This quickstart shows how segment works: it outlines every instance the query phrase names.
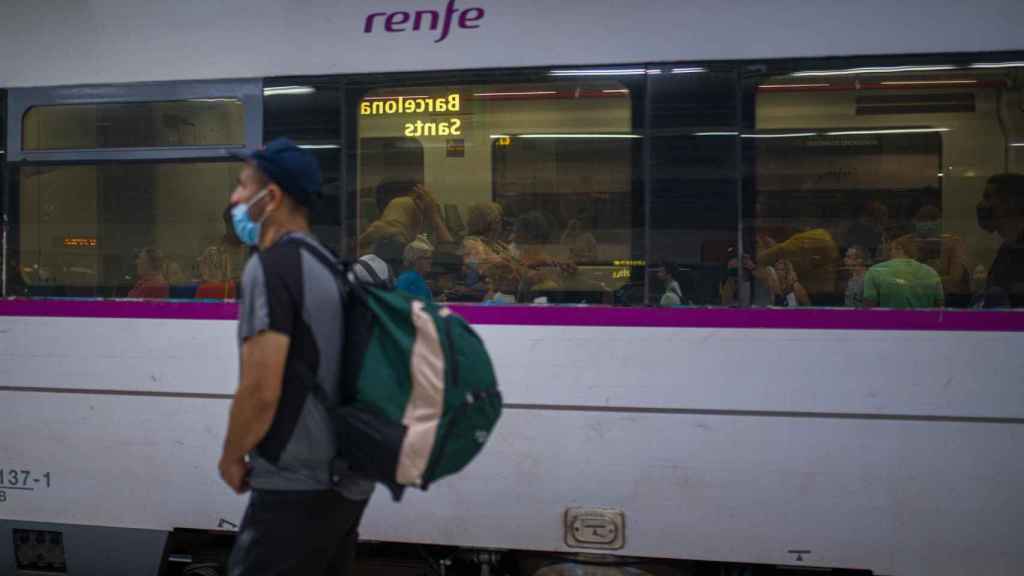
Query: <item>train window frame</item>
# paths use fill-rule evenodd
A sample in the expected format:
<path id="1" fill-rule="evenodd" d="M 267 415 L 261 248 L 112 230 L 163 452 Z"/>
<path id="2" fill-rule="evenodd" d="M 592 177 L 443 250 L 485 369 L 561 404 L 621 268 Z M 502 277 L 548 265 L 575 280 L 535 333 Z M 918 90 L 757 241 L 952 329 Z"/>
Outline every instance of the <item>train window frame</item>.
<path id="1" fill-rule="evenodd" d="M 226 124 L 227 128 L 240 129 L 241 134 L 234 134 L 218 142 L 186 144 L 162 143 L 155 142 L 136 145 L 102 145 L 96 137 L 96 144 L 84 145 L 30 145 L 30 134 L 37 136 L 48 131 L 35 129 L 29 131 L 29 123 L 51 120 L 51 115 L 93 113 L 97 115 L 116 112 L 160 114 L 166 118 L 171 116 L 170 111 L 164 112 L 160 108 L 177 107 L 183 116 L 202 107 L 209 108 L 221 107 L 219 111 L 227 112 L 224 104 L 236 106 L 235 112 L 244 118 L 244 104 L 236 98 L 217 97 L 219 98 L 198 98 L 178 100 L 140 101 L 131 102 L 54 104 L 32 105 L 23 113 L 21 145 L 24 152 L 47 152 L 67 150 L 150 149 L 191 147 L 196 148 L 240 148 L 244 146 L 244 122 Z M 182 125 L 196 126 L 192 122 L 182 121 Z M 73 122 L 73 117 L 65 119 Z"/>
<path id="2" fill-rule="evenodd" d="M 7 256 L 19 252 L 21 228 L 19 224 L 19 169 L 47 166 L 69 166 L 123 164 L 223 163 L 238 162 L 237 153 L 261 148 L 263 141 L 263 106 L 264 88 L 262 79 L 243 80 L 164 82 L 109 86 L 80 86 L 49 88 L 17 88 L 8 90 L 5 109 L 7 120 L 5 176 L 6 192 L 3 196 L 3 212 L 8 220 L 4 257 L 5 296 L 11 291 L 10 282 L 21 282 L 20 276 L 9 278 L 8 262 L 18 261 Z M 244 145 L 220 146 L 185 146 L 44 150 L 24 150 L 21 145 L 24 115 L 31 108 L 37 106 L 69 104 L 111 104 L 131 102 L 162 102 L 171 100 L 214 99 L 229 98 L 242 102 L 245 140 Z M 47 295 L 32 295 L 26 283 L 22 282 L 26 298 L 47 299 Z M 85 296 L 90 299 L 108 300 L 107 295 Z M 175 301 L 201 302 L 195 300 L 170 298 Z M 96 285 L 97 295 L 101 287 Z"/>
<path id="3" fill-rule="evenodd" d="M 57 162 L 141 160 L 171 160 L 193 158 L 228 157 L 234 152 L 258 149 L 262 145 L 263 105 L 263 80 L 234 80 L 230 81 L 200 81 L 166 82 L 110 86 L 94 85 L 50 88 L 17 88 L 9 90 L 6 108 L 9 121 L 6 128 L 8 162 Z M 244 141 L 242 145 L 197 145 L 149 147 L 79 148 L 47 150 L 27 150 L 23 148 L 24 121 L 29 110 L 35 107 L 91 104 L 146 103 L 211 99 L 220 98 L 238 100 L 243 105 Z"/>

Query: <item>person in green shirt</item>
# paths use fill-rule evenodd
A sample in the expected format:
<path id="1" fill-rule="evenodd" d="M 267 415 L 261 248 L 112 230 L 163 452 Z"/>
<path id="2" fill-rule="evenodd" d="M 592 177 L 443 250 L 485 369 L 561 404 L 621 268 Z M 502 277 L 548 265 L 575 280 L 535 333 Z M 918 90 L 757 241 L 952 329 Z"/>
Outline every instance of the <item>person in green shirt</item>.
<path id="1" fill-rule="evenodd" d="M 907 238 L 900 238 L 890 244 L 890 260 L 871 267 L 864 276 L 864 307 L 875 307 L 904 309 L 941 307 L 945 304 L 941 278 L 934 269 L 913 259 L 913 246 Z"/>

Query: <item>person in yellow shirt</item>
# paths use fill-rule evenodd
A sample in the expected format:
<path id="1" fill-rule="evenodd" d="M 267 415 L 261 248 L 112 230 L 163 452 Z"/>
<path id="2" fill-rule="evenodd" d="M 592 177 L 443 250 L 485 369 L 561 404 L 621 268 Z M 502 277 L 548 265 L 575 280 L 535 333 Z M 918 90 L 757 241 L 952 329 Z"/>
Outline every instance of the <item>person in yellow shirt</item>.
<path id="1" fill-rule="evenodd" d="M 432 229 L 435 235 L 434 243 L 445 243 L 452 242 L 452 238 L 441 216 L 440 206 L 434 196 L 420 184 L 410 181 L 387 181 L 378 186 L 378 203 L 381 210 L 380 217 L 369 226 L 359 238 L 359 255 L 368 254 L 377 242 L 384 239 L 394 239 L 403 246 L 408 245 L 428 229 Z"/>
<path id="2" fill-rule="evenodd" d="M 838 247 L 831 233 L 823 227 L 807 226 L 804 229 L 783 242 L 769 246 L 759 246 L 757 261 L 758 266 L 772 266 L 778 261 L 784 259 L 789 261 L 795 273 L 814 304 L 820 305 L 825 304 L 837 296 L 836 287 L 838 263 L 840 256 Z"/>

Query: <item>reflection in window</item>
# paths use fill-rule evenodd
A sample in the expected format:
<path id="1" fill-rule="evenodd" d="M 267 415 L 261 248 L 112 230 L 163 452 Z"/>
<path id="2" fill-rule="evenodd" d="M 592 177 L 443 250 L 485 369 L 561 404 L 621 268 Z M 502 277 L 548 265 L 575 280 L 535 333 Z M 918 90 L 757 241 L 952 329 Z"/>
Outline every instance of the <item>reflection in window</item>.
<path id="1" fill-rule="evenodd" d="M 648 268 L 648 302 L 662 306 L 732 306 L 747 301 L 745 287 L 736 283 L 735 251 L 738 235 L 738 149 L 736 141 L 738 115 L 736 78 L 734 73 L 703 70 L 683 74 L 653 75 L 649 80 L 649 101 L 651 118 L 650 169 Z"/>
<path id="2" fill-rule="evenodd" d="M 18 167 L 17 175 L 17 212 L 19 217 L 14 251 L 16 282 L 28 296 L 46 296 L 231 299 L 236 296 L 235 288 L 245 254 L 231 232 L 225 211 L 239 168 L 237 163 L 204 163 L 200 162 Z"/>
<path id="3" fill-rule="evenodd" d="M 224 98 L 211 98 L 179 101 L 36 106 L 28 110 L 23 117 L 23 150 L 47 150 L 195 146 L 244 146 L 244 108 L 240 100 Z"/>
<path id="4" fill-rule="evenodd" d="M 629 281 L 630 268 L 619 264 L 633 255 L 633 160 L 640 136 L 634 134 L 630 92 L 617 82 L 583 81 L 500 85 L 465 85 L 372 90 L 360 98 L 358 131 L 359 253 L 380 256 L 414 290 L 424 291 L 411 271 L 417 273 L 434 299 L 453 301 L 613 303 L 616 292 Z"/>
<path id="5" fill-rule="evenodd" d="M 311 211 L 311 224 L 314 234 L 330 248 L 341 253 L 341 112 L 340 89 L 337 81 L 321 79 L 311 80 L 291 78 L 268 81 L 264 88 L 263 142 L 268 142 L 281 137 L 289 138 L 315 155 L 320 165 L 322 178 L 322 196 Z"/>
<path id="6" fill-rule="evenodd" d="M 1024 172 L 1024 164 L 1012 145 L 1024 129 L 1024 109 L 1006 103 L 1020 100 L 1021 69 L 950 71 L 899 71 L 777 77 L 763 80 L 755 88 L 756 131 L 738 135 L 749 158 L 748 187 L 753 218 L 748 223 L 751 280 L 765 296 L 754 305 L 801 305 L 801 291 L 813 306 L 871 306 L 911 308 L 1019 305 L 1024 291 L 1024 237 L 1024 188 L 1019 177 L 997 175 Z M 981 220 L 988 198 L 1001 223 L 987 226 Z"/>

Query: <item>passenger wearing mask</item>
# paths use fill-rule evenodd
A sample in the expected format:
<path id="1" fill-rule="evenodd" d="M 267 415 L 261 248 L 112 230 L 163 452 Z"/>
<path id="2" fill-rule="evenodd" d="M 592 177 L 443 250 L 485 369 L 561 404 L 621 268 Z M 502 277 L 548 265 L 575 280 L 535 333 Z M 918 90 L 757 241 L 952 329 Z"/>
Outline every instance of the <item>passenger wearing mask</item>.
<path id="1" fill-rule="evenodd" d="M 937 272 L 942 280 L 944 293 L 951 302 L 965 307 L 970 299 L 970 278 L 967 263 L 967 244 L 957 235 L 944 232 L 942 228 L 942 214 L 936 206 L 928 205 L 920 209 L 913 219 L 914 232 L 906 237 L 913 243 L 915 258 L 920 262 L 929 266 Z"/>
<path id="2" fill-rule="evenodd" d="M 380 217 L 367 228 L 359 238 L 359 252 L 364 255 L 371 250 L 375 243 L 385 238 L 394 238 L 403 246 L 412 242 L 418 237 L 429 230 L 433 230 L 437 242 L 445 243 L 452 242 L 452 238 L 442 218 L 440 206 L 434 196 L 420 184 L 413 181 L 384 181 L 377 187 L 377 205 L 381 212 Z"/>
<path id="3" fill-rule="evenodd" d="M 846 307 L 860 308 L 864 307 L 864 278 L 869 265 L 867 252 L 863 247 L 856 245 L 847 249 L 843 262 L 844 270 L 848 275 L 844 302 Z"/>
<path id="4" fill-rule="evenodd" d="M 404 271 L 397 276 L 396 287 L 428 303 L 433 302 L 433 294 L 424 277 L 431 273 L 434 248 L 430 243 L 423 238 L 419 238 L 405 247 L 403 257 Z"/>
<path id="5" fill-rule="evenodd" d="M 233 576 L 351 574 L 359 524 L 374 485 L 335 464 L 338 440 L 325 410 L 339 401 L 337 360 L 344 335 L 343 301 L 332 266 L 325 265 L 314 253 L 331 260 L 331 253 L 311 235 L 310 205 L 320 195 L 321 177 L 316 158 L 290 141 L 279 138 L 264 148 L 247 155 L 231 199 L 234 228 L 240 240 L 259 251 L 248 260 L 243 272 L 237 339 L 240 352 L 237 390 L 232 401 L 219 469 L 222 479 L 236 494 L 252 491 L 230 559 L 229 573 Z"/>
<path id="6" fill-rule="evenodd" d="M 131 298 L 162 299 L 169 299 L 170 287 L 164 275 L 164 262 L 162 254 L 156 248 L 148 247 L 140 251 L 135 261 L 137 278 L 136 283 L 127 296 Z"/>
<path id="7" fill-rule="evenodd" d="M 978 225 L 987 232 L 997 234 L 1003 240 L 989 271 L 983 306 L 989 308 L 1024 307 L 1024 174 L 1007 173 L 993 176 L 988 181 L 982 200 L 977 207 Z"/>
<path id="8" fill-rule="evenodd" d="M 864 306 L 870 308 L 875 307 L 903 309 L 942 307 L 944 302 L 942 282 L 937 272 L 930 267 L 915 260 L 913 240 L 907 237 L 902 237 L 892 242 L 889 247 L 890 259 L 871 267 L 866 273 L 864 279 Z"/>
<path id="9" fill-rule="evenodd" d="M 808 222 L 803 226 L 802 230 L 785 241 L 774 246 L 762 247 L 757 256 L 757 264 L 764 266 L 770 266 L 783 259 L 788 261 L 812 300 L 817 299 L 826 302 L 836 295 L 836 285 L 839 256 L 839 249 L 830 232 L 822 226 Z"/>

